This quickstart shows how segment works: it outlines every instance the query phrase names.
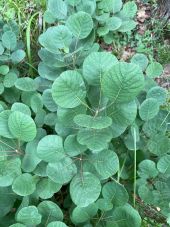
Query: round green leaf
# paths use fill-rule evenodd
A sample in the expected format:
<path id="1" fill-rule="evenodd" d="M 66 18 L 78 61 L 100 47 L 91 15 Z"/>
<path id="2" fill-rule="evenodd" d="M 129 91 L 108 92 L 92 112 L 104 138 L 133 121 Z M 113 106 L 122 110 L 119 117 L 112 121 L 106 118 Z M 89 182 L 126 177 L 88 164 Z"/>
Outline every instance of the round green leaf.
<path id="1" fill-rule="evenodd" d="M 84 82 L 81 76 L 82 75 L 77 72 L 68 70 L 70 71 L 66 71 L 59 76 L 55 81 L 52 87 L 52 96 L 55 102 L 60 106 L 66 108 L 73 108 L 79 105 L 83 102 L 86 95 L 86 90 Z"/>
<path id="2" fill-rule="evenodd" d="M 68 28 L 67 27 L 63 25 L 58 25 L 60 26 L 51 27 L 47 29 L 47 31 L 40 36 L 39 39 L 40 44 L 46 48 L 49 51 L 53 53 L 57 53 L 58 51 L 58 49 L 62 49 L 67 48 L 69 47 L 72 41 L 72 35 Z"/>
<path id="3" fill-rule="evenodd" d="M 83 39 L 87 37 L 89 35 L 93 28 L 93 21 L 90 15 L 87 13 L 81 11 L 76 13 L 75 13 L 69 17 L 67 21 L 66 22 L 67 27 L 68 27 L 75 37 L 79 39 Z"/>
<path id="4" fill-rule="evenodd" d="M 129 32 L 135 28 L 137 24 L 138 23 L 132 20 L 126 20 L 124 21 L 123 19 L 122 24 L 118 30 L 120 32 Z"/>
<path id="5" fill-rule="evenodd" d="M 83 145 L 85 145 L 91 150 L 95 153 L 107 148 L 110 141 L 112 137 L 112 133 L 110 129 L 108 128 L 104 129 L 99 129 L 101 130 L 92 129 L 83 129 L 79 130 L 77 137 L 78 142 Z"/>
<path id="6" fill-rule="evenodd" d="M 83 64 L 83 75 L 85 79 L 86 81 L 87 79 L 88 84 L 93 85 L 99 85 L 101 81 L 101 79 L 104 73 L 105 73 L 114 66 L 118 62 L 117 58 L 113 55 L 109 53 L 103 52 L 94 52 L 90 54 L 89 54 L 87 58 L 85 60 Z"/>
<path id="7" fill-rule="evenodd" d="M 13 64 L 17 64 L 21 62 L 22 60 L 23 62 L 23 58 L 24 59 L 26 55 L 24 51 L 22 50 L 17 50 L 11 54 L 11 59 Z"/>
<path id="8" fill-rule="evenodd" d="M 27 206 L 29 207 L 25 207 L 20 210 L 19 211 L 17 215 L 17 221 L 22 223 L 26 225 L 26 226 L 33 225 L 37 225 L 41 223 L 41 216 L 38 212 L 38 209 L 34 206 Z"/>
<path id="9" fill-rule="evenodd" d="M 135 100 L 128 103 L 124 103 L 116 104 L 107 109 L 109 110 L 108 111 L 107 115 L 112 118 L 113 123 L 117 125 L 118 125 L 119 129 L 121 127 L 126 127 L 134 122 L 137 114 L 137 107 L 136 102 Z"/>
<path id="10" fill-rule="evenodd" d="M 90 160 L 94 166 L 97 172 L 101 175 L 102 179 L 106 179 L 110 177 L 116 173 L 119 169 L 119 160 L 115 152 L 114 152 L 110 150 L 105 150 L 98 153 L 99 154 L 94 154 L 90 156 Z"/>
<path id="11" fill-rule="evenodd" d="M 1 128 L 0 133 L 0 135 L 7 138 L 14 138 L 14 137 L 10 131 L 8 125 L 8 120 L 11 113 L 11 111 L 9 110 L 5 110 L 1 112 L 0 113 L 0 130 Z"/>
<path id="12" fill-rule="evenodd" d="M 75 6 L 79 4 L 81 0 L 66 0 L 67 3 L 72 6 Z"/>
<path id="13" fill-rule="evenodd" d="M 36 189 L 38 194 L 41 199 L 50 199 L 53 195 L 53 194 L 58 192 L 61 188 L 61 184 L 56 183 L 47 178 L 44 178 L 40 180 L 37 185 Z"/>
<path id="14" fill-rule="evenodd" d="M 107 117 L 102 116 L 96 117 L 88 115 L 82 114 L 80 114 L 74 117 L 74 121 L 78 126 L 87 128 L 96 129 L 101 129 L 109 127 L 112 123 L 112 119 L 106 116 Z"/>
<path id="15" fill-rule="evenodd" d="M 45 225 L 47 224 L 47 219 L 49 223 L 55 221 L 62 221 L 63 219 L 63 215 L 62 211 L 59 206 L 55 203 L 50 201 L 45 201 L 41 202 L 38 206 L 38 210 L 41 215 L 42 215 L 42 224 Z"/>
<path id="16" fill-rule="evenodd" d="M 139 109 L 139 114 L 142 120 L 148 121 L 149 120 L 153 118 L 158 114 L 159 110 L 159 106 L 157 100 L 153 98 L 149 98 L 145 100 L 141 105 Z"/>
<path id="17" fill-rule="evenodd" d="M 0 74 L 2 75 L 6 75 L 9 71 L 9 66 L 7 65 L 1 65 L 0 68 Z"/>
<path id="18" fill-rule="evenodd" d="M 10 114 L 8 121 L 8 126 L 10 131 L 14 137 L 22 141 L 28 142 L 33 140 L 35 137 L 37 132 L 36 130 L 36 126 L 32 118 L 29 116 L 20 112 L 16 111 L 14 111 L 14 112 Z"/>
<path id="19" fill-rule="evenodd" d="M 76 136 L 77 135 L 70 135 L 65 139 L 64 144 L 64 149 L 68 156 L 69 155 L 71 157 L 77 156 L 79 154 L 83 153 L 87 148 L 87 147 L 82 145 L 78 143 Z"/>
<path id="20" fill-rule="evenodd" d="M 99 180 L 96 176 L 92 174 L 87 172 L 83 172 L 81 176 L 81 174 L 75 176 L 72 180 L 70 184 L 70 194 L 73 201 L 77 206 L 81 207 L 85 207 L 91 204 L 96 201 L 100 194 L 101 189 L 101 185 Z"/>
<path id="21" fill-rule="evenodd" d="M 116 227 L 128 227 L 132 226 L 137 227 L 141 227 L 141 218 L 138 212 L 132 207 L 128 204 L 124 205 L 126 206 L 122 206 L 115 209 L 113 211 L 109 216 L 111 216 L 111 220 L 107 223 L 109 223 L 108 226 L 114 226 L 116 222 Z M 106 219 L 107 221 L 107 216 Z"/>
<path id="22" fill-rule="evenodd" d="M 109 201 L 111 201 L 114 206 L 116 207 L 125 205 L 128 201 L 129 197 L 127 192 L 124 186 L 120 184 L 115 181 L 111 181 L 113 182 L 109 182 L 104 185 L 102 189 L 102 193 L 103 197 Z"/>
<path id="23" fill-rule="evenodd" d="M 161 156 L 162 155 L 170 152 L 170 140 L 167 136 L 159 134 L 157 134 L 153 136 L 149 139 L 147 146 L 150 152 L 154 154 L 159 156 L 159 155 Z"/>
<path id="24" fill-rule="evenodd" d="M 37 89 L 37 85 L 34 80 L 28 77 L 24 77 L 26 78 L 18 78 L 15 83 L 15 87 L 20 90 L 28 92 L 35 91 Z"/>
<path id="25" fill-rule="evenodd" d="M 57 110 L 57 105 L 54 101 L 52 97 L 52 94 L 51 89 L 47 89 L 43 92 L 42 99 L 43 103 L 46 108 L 50 111 L 52 112 L 56 112 Z"/>
<path id="26" fill-rule="evenodd" d="M 113 208 L 113 204 L 111 203 L 112 202 L 106 199 L 101 198 L 99 199 L 98 199 L 96 203 L 98 206 L 99 210 L 104 211 L 104 212 L 107 211 L 111 210 Z"/>
<path id="27" fill-rule="evenodd" d="M 142 163 L 141 161 L 138 167 L 139 168 L 138 173 L 138 175 L 142 178 L 148 179 L 151 178 L 155 178 L 158 174 L 158 169 L 157 171 L 156 166 L 154 162 L 150 160 L 145 159 L 144 161 L 143 159 Z"/>
<path id="28" fill-rule="evenodd" d="M 74 123 L 74 121 L 73 120 L 76 115 L 82 114 L 86 113 L 87 108 L 83 105 L 80 105 L 74 108 L 69 109 L 58 107 L 57 114 L 59 122 L 61 122 L 64 126 L 70 128 L 74 128 L 78 126 Z"/>
<path id="29" fill-rule="evenodd" d="M 109 98 L 112 102 L 119 103 L 124 102 L 128 102 L 132 100 L 137 96 L 144 86 L 144 77 L 142 72 L 140 68 L 134 64 L 121 62 L 121 63 L 115 65 L 106 73 L 104 75 L 102 79 L 102 89 L 105 96 Z"/>
<path id="30" fill-rule="evenodd" d="M 68 227 L 65 223 L 58 221 L 54 222 L 52 222 L 47 225 L 47 227 Z"/>
<path id="31" fill-rule="evenodd" d="M 161 105 L 163 105 L 166 101 L 167 96 L 167 92 L 166 89 L 165 89 L 161 87 L 157 86 L 152 88 L 148 91 L 146 98 L 152 98 L 156 99 L 158 104 Z"/>
<path id="32" fill-rule="evenodd" d="M 137 6 L 135 2 L 136 1 L 130 1 L 126 2 L 123 6 L 123 8 L 121 12 L 121 15 L 123 15 L 123 17 L 128 18 L 133 18 L 136 14 L 137 10 Z"/>
<path id="33" fill-rule="evenodd" d="M 37 155 L 38 157 L 46 162 L 55 162 L 60 160 L 64 157 L 63 142 L 61 137 L 56 135 L 48 135 L 43 138 L 42 138 L 38 144 L 37 151 Z"/>
<path id="34" fill-rule="evenodd" d="M 47 8 L 51 13 L 54 18 L 59 19 L 64 19 L 67 15 L 67 7 L 66 3 L 62 0 L 49 0 L 48 3 Z"/>
<path id="35" fill-rule="evenodd" d="M 161 64 L 157 62 L 153 62 L 150 64 L 149 65 L 146 70 L 146 74 L 147 76 L 152 78 L 159 77 L 163 72 L 163 68 Z"/>
<path id="36" fill-rule="evenodd" d="M 160 158 L 157 164 L 157 169 L 158 169 L 160 173 L 165 174 L 167 176 L 169 176 L 170 174 L 170 154 L 169 156 L 168 154 Z"/>
<path id="37" fill-rule="evenodd" d="M 122 20 L 119 18 L 115 16 L 112 17 L 111 17 L 106 21 L 106 25 L 109 30 L 110 31 L 114 31 L 118 29 L 122 24 Z"/>
<path id="38" fill-rule="evenodd" d="M 147 57 L 145 56 L 147 55 L 141 54 L 137 54 L 139 53 L 136 54 L 132 57 L 131 62 L 139 66 L 139 68 L 140 66 L 143 72 L 146 68 L 148 64 L 148 62 L 149 62 Z"/>
<path id="39" fill-rule="evenodd" d="M 11 185 L 13 181 L 17 176 L 21 174 L 21 163 L 20 159 L 16 158 L 14 158 L 14 159 L 2 161 L 0 161 L 0 187 L 6 187 Z"/>
<path id="40" fill-rule="evenodd" d="M 14 86 L 16 81 L 18 78 L 16 73 L 14 72 L 9 72 L 9 73 L 5 75 L 3 83 L 4 85 L 4 87 L 9 88 Z"/>
<path id="41" fill-rule="evenodd" d="M 26 196 L 31 194 L 35 191 L 36 187 L 36 182 L 35 178 L 31 175 L 27 173 L 25 173 L 17 177 L 14 181 L 12 186 L 12 190 L 18 195 L 22 196 Z"/>
<path id="42" fill-rule="evenodd" d="M 72 212 L 71 217 L 72 221 L 76 224 L 78 223 L 82 223 L 88 221 L 93 217 L 95 216 L 98 210 L 98 208 L 96 204 L 94 203 L 86 207 L 75 207 L 73 211 Z"/>
<path id="43" fill-rule="evenodd" d="M 63 159 L 54 163 L 49 163 L 47 167 L 47 174 L 50 179 L 59 184 L 64 184 L 69 182 L 77 172 L 77 170 L 76 166 L 72 160 L 68 157 L 67 157 Z"/>
<path id="44" fill-rule="evenodd" d="M 16 36 L 14 32 L 10 31 L 6 31 L 2 36 L 2 42 L 3 46 L 9 50 L 14 50 L 16 48 L 17 42 Z"/>
<path id="45" fill-rule="evenodd" d="M 18 111 L 29 116 L 31 116 L 31 112 L 30 108 L 26 105 L 22 103 L 16 102 L 12 105 L 11 110 L 14 111 Z"/>
<path id="46" fill-rule="evenodd" d="M 10 225 L 9 227 L 25 227 L 27 226 L 19 223 L 15 223 L 17 224 Z"/>

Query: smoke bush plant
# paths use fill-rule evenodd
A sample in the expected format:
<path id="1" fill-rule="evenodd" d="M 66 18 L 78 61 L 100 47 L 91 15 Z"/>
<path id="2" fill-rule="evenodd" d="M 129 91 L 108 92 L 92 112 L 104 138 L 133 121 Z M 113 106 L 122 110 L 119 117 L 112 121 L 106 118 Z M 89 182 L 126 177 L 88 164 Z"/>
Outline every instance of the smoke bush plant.
<path id="1" fill-rule="evenodd" d="M 167 125 L 169 113 L 166 107 L 167 92 L 154 82 L 154 77 L 160 76 L 162 72 L 162 66 L 156 62 L 149 62 L 146 56 L 142 54 L 135 54 L 129 63 L 121 62 L 111 53 L 103 52 L 96 40 L 96 20 L 93 16 L 96 8 L 90 13 L 93 6 L 105 4 L 113 7 L 117 1 L 87 1 L 88 5 L 82 1 L 77 0 L 57 1 L 49 0 L 48 9 L 45 16 L 59 23 L 49 28 L 38 39 L 42 47 L 39 52 L 41 60 L 38 68 L 39 74 L 34 80 L 28 77 L 17 77 L 16 80 L 7 92 L 2 92 L 2 106 L 0 114 L 0 214 L 0 226 L 46 226 L 50 227 L 79 226 L 116 226 L 120 227 L 141 226 L 141 218 L 137 210 L 132 207 L 132 192 L 137 193 L 136 187 L 133 187 L 133 183 L 138 187 L 141 198 L 147 203 L 159 204 L 164 215 L 168 217 L 169 207 L 169 196 L 166 192 L 166 203 L 163 202 L 160 191 L 164 186 L 166 191 L 169 186 L 168 180 L 169 157 L 170 141 L 167 135 L 169 129 Z M 134 172 L 134 161 L 140 163 L 138 174 L 140 178 L 136 183 L 136 179 L 132 180 Z M 152 185 L 148 185 L 148 179 L 156 179 Z M 125 186 L 120 183 L 129 181 L 129 185 Z M 3 48 L 6 47 L 1 39 Z M 10 48 L 15 49 L 12 43 Z M 158 163 L 157 168 L 154 162 Z M 149 160 L 151 156 L 153 160 Z"/>

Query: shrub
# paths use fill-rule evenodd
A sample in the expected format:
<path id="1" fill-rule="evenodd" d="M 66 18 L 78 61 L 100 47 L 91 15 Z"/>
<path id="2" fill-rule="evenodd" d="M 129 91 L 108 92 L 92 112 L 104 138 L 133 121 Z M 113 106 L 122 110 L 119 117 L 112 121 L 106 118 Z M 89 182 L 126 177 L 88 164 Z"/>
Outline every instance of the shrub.
<path id="1" fill-rule="evenodd" d="M 18 77 L 7 93 L 3 92 L 1 96 L 4 100 L 0 114 L 0 148 L 1 152 L 0 163 L 0 222 L 1 226 L 111 226 L 127 227 L 132 226 L 141 226 L 141 218 L 137 210 L 132 207 L 132 190 L 134 194 L 134 206 L 138 186 L 140 197 L 147 203 L 149 198 L 148 179 L 156 178 L 165 171 L 163 165 L 170 147 L 170 140 L 166 134 L 168 130 L 167 125 L 169 114 L 165 106 L 167 95 L 166 91 L 154 82 L 154 78 L 160 76 L 162 72 L 162 66 L 156 62 L 150 62 L 144 54 L 135 54 L 129 63 L 121 62 L 111 53 L 103 52 L 96 42 L 94 21 L 89 13 L 84 8 L 76 6 L 77 12 L 71 14 L 71 8 L 67 19 L 67 5 L 62 1 L 48 1 L 57 18 L 49 8 L 45 15 L 61 22 L 51 27 L 38 38 L 42 47 L 39 53 L 41 60 L 38 70 L 40 75 L 33 79 L 26 77 Z M 141 179 L 136 182 L 136 164 L 140 162 L 138 174 Z M 152 154 L 158 163 L 157 170 L 154 161 L 147 160 Z M 67 0 L 70 5 L 80 2 Z M 152 194 L 157 198 L 158 190 Z M 126 186 L 126 179 L 132 184 Z M 162 187 L 162 183 L 157 182 L 158 187 Z M 94 1 L 88 1 L 90 6 Z M 154 199 L 151 203 L 159 202 Z M 167 210 L 168 200 L 166 204 Z"/>

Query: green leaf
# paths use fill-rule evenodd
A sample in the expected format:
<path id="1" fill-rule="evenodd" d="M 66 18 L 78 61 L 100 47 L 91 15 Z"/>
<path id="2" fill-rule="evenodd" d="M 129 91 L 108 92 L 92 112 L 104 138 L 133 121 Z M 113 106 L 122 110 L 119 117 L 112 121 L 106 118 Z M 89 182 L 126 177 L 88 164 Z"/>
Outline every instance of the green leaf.
<path id="1" fill-rule="evenodd" d="M 82 145 L 78 143 L 76 136 L 77 135 L 70 135 L 65 139 L 64 144 L 64 149 L 67 155 L 69 155 L 71 157 L 77 156 L 79 154 L 83 153 L 87 148 L 87 147 Z"/>
<path id="2" fill-rule="evenodd" d="M 56 103 L 54 101 L 52 97 L 52 93 L 51 89 L 47 89 L 43 92 L 42 99 L 43 103 L 46 108 L 51 112 L 56 112 L 58 108 Z"/>
<path id="3" fill-rule="evenodd" d="M 29 207 L 25 207 L 20 210 L 17 215 L 17 221 L 22 223 L 28 226 L 31 225 L 37 225 L 41 223 L 41 220 L 42 216 L 38 213 L 38 209 L 34 206 L 27 206 Z"/>
<path id="4" fill-rule="evenodd" d="M 82 11 L 87 13 L 91 15 L 92 17 L 95 13 L 96 7 L 96 0 L 89 0 L 83 1 L 85 0 L 80 0 L 79 4 L 76 6 L 77 11 Z"/>
<path id="5" fill-rule="evenodd" d="M 77 39 L 83 39 L 87 37 L 89 35 L 93 28 L 93 21 L 90 15 L 87 13 L 80 11 L 76 13 L 75 13 L 68 18 L 66 22 L 66 25 Z"/>
<path id="6" fill-rule="evenodd" d="M 11 51 L 15 49 L 17 44 L 17 41 L 15 33 L 11 31 L 6 31 L 2 36 L 2 42 L 3 46 L 9 50 L 11 50 Z"/>
<path id="7" fill-rule="evenodd" d="M 17 74 L 14 72 L 9 72 L 9 73 L 5 75 L 3 83 L 4 87 L 9 88 L 14 86 L 16 81 L 18 78 Z"/>
<path id="8" fill-rule="evenodd" d="M 47 219 L 49 223 L 55 221 L 62 221 L 63 219 L 63 215 L 62 211 L 59 206 L 55 203 L 50 201 L 45 201 L 41 202 L 38 206 L 38 210 L 41 215 L 42 215 L 42 224 L 45 225 L 47 224 Z"/>
<path id="9" fill-rule="evenodd" d="M 109 117 L 111 117 L 114 124 L 118 125 L 118 127 L 126 127 L 133 123 L 135 120 L 137 113 L 137 108 L 136 101 L 134 100 L 128 103 L 125 103 L 115 104 L 109 108 L 107 113 Z"/>
<path id="10" fill-rule="evenodd" d="M 114 175 L 119 169 L 119 160 L 116 154 L 116 153 L 111 150 L 105 150 L 103 151 L 102 151 L 97 154 L 90 155 L 89 158 L 92 163 L 94 166 L 97 172 L 101 175 L 102 179 L 106 179 Z"/>
<path id="11" fill-rule="evenodd" d="M 28 142 L 31 141 L 35 138 L 37 132 L 36 130 L 36 126 L 32 118 L 29 116 L 20 112 L 16 111 L 15 111 L 9 115 L 8 123 L 9 129 L 13 136 L 18 139 L 22 141 Z"/>
<path id="12" fill-rule="evenodd" d="M 54 222 L 52 222 L 47 225 L 47 227 L 68 227 L 65 223 L 58 221 Z"/>
<path id="13" fill-rule="evenodd" d="M 125 227 L 129 227 L 131 226 L 140 227 L 141 225 L 141 218 L 138 212 L 132 207 L 128 204 L 125 205 L 117 208 L 113 210 L 113 211 L 110 215 L 111 217 L 108 222 L 108 225 L 105 226 Z M 107 221 L 107 216 L 106 219 Z"/>
<path id="14" fill-rule="evenodd" d="M 103 198 L 99 198 L 101 199 L 98 199 L 96 203 L 98 206 L 99 210 L 104 211 L 104 212 L 107 211 L 111 210 L 113 208 L 113 204 L 108 200 Z"/>
<path id="15" fill-rule="evenodd" d="M 0 130 L 1 128 L 0 133 L 0 135 L 7 138 L 14 138 L 14 137 L 10 131 L 8 125 L 8 120 L 11 113 L 11 111 L 9 110 L 5 110 L 1 112 L 0 113 Z"/>
<path id="16" fill-rule="evenodd" d="M 161 64 L 157 62 L 153 62 L 150 64 L 149 65 L 146 70 L 146 75 L 151 78 L 155 78 L 160 76 L 163 72 L 163 68 Z"/>
<path id="17" fill-rule="evenodd" d="M 67 3 L 72 6 L 75 6 L 79 4 L 81 0 L 66 0 Z"/>
<path id="18" fill-rule="evenodd" d="M 88 221 L 95 216 L 98 210 L 98 208 L 96 204 L 94 203 L 86 207 L 75 207 L 73 211 L 72 210 L 71 218 L 73 222 L 73 223 L 77 224 L 78 223 L 83 223 Z"/>
<path id="19" fill-rule="evenodd" d="M 94 129 L 82 129 L 78 132 L 77 139 L 80 144 L 85 145 L 91 150 L 95 153 L 107 148 L 110 141 L 112 137 L 112 133 L 110 129 L 106 128 L 107 129 L 102 129 L 98 130 Z"/>
<path id="20" fill-rule="evenodd" d="M 158 163 L 157 164 L 157 168 L 160 173 L 164 174 L 164 175 L 169 177 L 170 173 L 170 155 L 166 154 L 168 155 L 165 155 L 159 159 Z"/>
<path id="21" fill-rule="evenodd" d="M 108 71 L 110 72 L 105 73 L 102 79 L 102 89 L 105 96 L 109 98 L 112 102 L 117 103 L 125 102 L 129 102 L 131 101 L 137 96 L 144 86 L 144 77 L 142 72 L 139 67 L 134 64 L 121 62 L 121 63 L 115 65 Z"/>
<path id="22" fill-rule="evenodd" d="M 65 127 L 76 128 L 77 126 L 74 122 L 73 120 L 76 115 L 82 114 L 86 113 L 86 109 L 87 109 L 84 105 L 80 105 L 74 108 L 69 109 L 58 107 L 57 113 L 58 119 Z"/>
<path id="23" fill-rule="evenodd" d="M 139 66 L 142 70 L 143 71 L 145 71 L 146 67 L 147 67 L 148 63 L 149 62 L 147 57 L 145 56 L 147 55 L 141 54 L 139 53 L 138 55 L 138 53 L 136 54 L 132 57 L 131 62 Z"/>
<path id="24" fill-rule="evenodd" d="M 25 151 L 25 154 L 22 160 L 22 168 L 24 172 L 32 172 L 40 162 L 42 160 L 38 158 L 36 154 L 36 148 L 37 150 L 38 141 L 36 140 L 34 140 L 32 141 L 28 143 L 27 143 Z"/>
<path id="25" fill-rule="evenodd" d="M 162 155 L 170 152 L 170 140 L 167 136 L 159 134 L 152 136 L 149 140 L 147 146 L 150 152 L 154 154 L 159 156 L 159 155 L 161 156 Z"/>
<path id="26" fill-rule="evenodd" d="M 74 121 L 78 126 L 87 128 L 92 129 L 101 129 L 108 128 L 112 123 L 112 119 L 106 116 L 107 117 L 102 116 L 96 117 L 88 115 L 82 114 L 80 114 L 74 117 Z"/>
<path id="27" fill-rule="evenodd" d="M 2 217 L 3 217 L 8 214 L 10 213 L 8 212 L 10 212 L 14 205 L 14 203 L 16 199 L 16 194 L 14 194 L 11 188 L 12 187 L 0 187 L 0 218 L 2 221 Z"/>
<path id="28" fill-rule="evenodd" d="M 17 64 L 21 62 L 22 62 L 26 55 L 24 51 L 22 50 L 17 50 L 11 54 L 11 59 L 13 64 Z"/>
<path id="29" fill-rule="evenodd" d="M 84 82 L 81 75 L 77 72 L 68 70 L 61 74 L 55 81 L 52 87 L 52 96 L 55 102 L 60 106 L 64 108 L 73 108 L 79 105 L 83 102 L 86 95 L 86 90 Z"/>
<path id="30" fill-rule="evenodd" d="M 128 202 L 129 198 L 129 196 L 124 186 L 120 184 L 115 181 L 111 181 L 113 182 L 109 182 L 104 185 L 102 189 L 102 193 L 103 197 L 109 201 L 111 201 L 115 208 L 116 207 L 122 206 L 124 205 Z"/>
<path id="31" fill-rule="evenodd" d="M 142 120 L 148 121 L 149 120 L 153 118 L 158 114 L 159 110 L 159 106 L 157 100 L 153 98 L 149 98 L 145 100 L 144 101 L 141 105 L 139 109 L 139 114 Z"/>
<path id="32" fill-rule="evenodd" d="M 61 20 L 61 19 L 65 19 L 67 15 L 67 6 L 63 0 L 49 0 L 48 3 L 47 8 L 52 14 L 54 18 Z"/>
<path id="33" fill-rule="evenodd" d="M 15 87 L 20 90 L 23 91 L 29 92 L 34 91 L 37 89 L 37 85 L 34 80 L 28 77 L 24 77 L 26 78 L 18 78 L 15 83 Z"/>
<path id="34" fill-rule="evenodd" d="M 117 58 L 113 55 L 109 53 L 101 52 L 94 52 L 88 55 L 83 64 L 83 75 L 86 81 L 91 85 L 95 85 L 95 86 L 100 84 L 103 74 L 105 73 L 114 66 L 118 62 Z"/>
<path id="35" fill-rule="evenodd" d="M 122 20 L 119 18 L 115 16 L 112 16 L 114 17 L 110 17 L 106 22 L 106 25 L 109 30 L 110 31 L 114 31 L 118 29 L 118 27 L 119 29 L 122 24 Z"/>
<path id="36" fill-rule="evenodd" d="M 72 35 L 68 28 L 67 27 L 63 25 L 58 25 L 60 26 L 51 27 L 47 29 L 47 31 L 40 36 L 39 39 L 40 44 L 46 48 L 49 51 L 53 53 L 57 53 L 59 48 L 60 49 L 69 48 L 70 45 L 72 41 Z"/>
<path id="37" fill-rule="evenodd" d="M 9 227 L 25 227 L 27 226 L 19 223 L 15 223 L 17 224 L 10 225 Z"/>
<path id="38" fill-rule="evenodd" d="M 132 18 L 136 15 L 137 11 L 137 6 L 135 2 L 133 1 L 128 1 L 130 2 L 126 2 L 123 6 L 123 10 L 122 8 L 121 14 L 126 18 Z"/>
<path id="39" fill-rule="evenodd" d="M 26 105 L 22 103 L 16 102 L 12 105 L 11 109 L 12 111 L 16 111 L 20 112 L 29 116 L 31 116 L 31 112 L 30 108 Z"/>
<path id="40" fill-rule="evenodd" d="M 36 189 L 36 191 L 41 199 L 49 199 L 56 193 L 61 189 L 61 184 L 56 183 L 51 180 L 47 178 L 42 178 L 38 183 Z"/>
<path id="41" fill-rule="evenodd" d="M 135 28 L 137 24 L 138 23 L 132 20 L 128 20 L 126 21 L 122 21 L 122 24 L 118 30 L 120 32 L 129 32 Z"/>
<path id="42" fill-rule="evenodd" d="M 14 159 L 2 161 L 0 161 L 0 186 L 2 187 L 6 187 L 12 185 L 13 180 L 19 175 L 21 174 L 21 163 L 20 159 L 16 158 L 14 158 Z"/>
<path id="43" fill-rule="evenodd" d="M 76 175 L 72 180 L 70 184 L 70 194 L 73 201 L 77 206 L 82 207 L 86 207 L 96 201 L 100 194 L 101 189 L 101 185 L 99 180 L 96 176 L 92 174 L 87 172 L 83 172 L 81 176 L 81 174 Z"/>
<path id="44" fill-rule="evenodd" d="M 119 12 L 122 7 L 123 3 L 122 4 L 122 0 L 101 0 L 98 5 L 99 9 L 101 9 L 105 12 L 111 12 L 115 13 Z"/>
<path id="45" fill-rule="evenodd" d="M 138 167 L 139 168 L 138 173 L 138 175 L 142 178 L 148 179 L 151 178 L 155 178 L 158 174 L 158 169 L 157 171 L 156 166 L 154 162 L 150 160 L 145 159 L 144 161 L 143 159 L 142 163 L 141 161 Z"/>
<path id="46" fill-rule="evenodd" d="M 17 177 L 14 181 L 12 185 L 12 190 L 18 195 L 22 196 L 26 196 L 31 194 L 35 191 L 36 187 L 36 182 L 35 178 L 31 175 L 27 173 L 25 173 Z"/>
<path id="47" fill-rule="evenodd" d="M 56 135 L 48 135 L 44 137 L 43 137 L 38 144 L 37 151 L 37 155 L 38 157 L 46 162 L 55 162 L 60 160 L 64 157 L 63 142 L 61 137 Z"/>
<path id="48" fill-rule="evenodd" d="M 8 74 L 9 70 L 9 66 L 7 65 L 1 65 L 0 68 L 0 73 L 1 75 L 5 75 Z"/>
<path id="49" fill-rule="evenodd" d="M 165 104 L 167 96 L 167 92 L 166 89 L 165 89 L 161 87 L 157 86 L 152 88 L 147 92 L 147 94 L 146 98 L 149 99 L 147 98 L 152 98 L 156 99 L 158 104 L 161 105 Z"/>
<path id="50" fill-rule="evenodd" d="M 50 179 L 59 184 L 65 184 L 69 182 L 77 172 L 77 170 L 76 166 L 72 160 L 68 157 L 65 158 L 59 161 L 53 163 L 49 163 L 47 166 L 47 174 Z"/>
<path id="51" fill-rule="evenodd" d="M 122 4 L 122 0 L 112 0 L 113 4 L 112 8 L 113 6 L 113 12 L 112 10 L 113 14 L 114 14 L 120 11 L 122 7 L 123 3 Z"/>

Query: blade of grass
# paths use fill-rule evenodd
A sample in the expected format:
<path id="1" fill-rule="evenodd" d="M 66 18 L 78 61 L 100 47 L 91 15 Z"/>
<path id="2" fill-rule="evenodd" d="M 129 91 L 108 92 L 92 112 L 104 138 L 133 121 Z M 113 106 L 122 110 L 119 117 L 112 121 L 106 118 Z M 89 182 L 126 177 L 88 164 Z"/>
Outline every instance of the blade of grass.
<path id="1" fill-rule="evenodd" d="M 28 25 L 26 31 L 26 42 L 27 54 L 29 65 L 32 65 L 32 60 L 31 45 L 31 26 L 34 19 L 38 14 L 39 16 L 39 12 L 36 12 L 36 13 L 32 15 L 28 22 Z M 31 67 L 29 67 L 29 72 L 30 76 L 33 76 L 33 68 Z"/>
<path id="2" fill-rule="evenodd" d="M 137 171 L 136 164 L 137 160 L 136 145 L 136 130 L 134 126 L 134 179 L 133 194 L 133 205 L 135 209 L 136 203 L 136 181 Z"/>

